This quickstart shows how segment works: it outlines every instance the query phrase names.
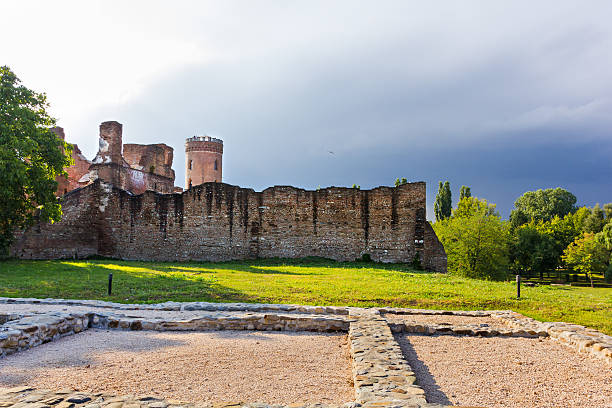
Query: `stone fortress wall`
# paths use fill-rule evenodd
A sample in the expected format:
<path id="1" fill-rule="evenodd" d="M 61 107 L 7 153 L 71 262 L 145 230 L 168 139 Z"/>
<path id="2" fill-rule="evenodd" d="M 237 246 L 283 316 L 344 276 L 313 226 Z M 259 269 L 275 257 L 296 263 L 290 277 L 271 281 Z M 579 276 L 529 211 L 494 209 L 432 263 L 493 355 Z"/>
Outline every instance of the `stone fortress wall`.
<path id="1" fill-rule="evenodd" d="M 417 255 L 425 268 L 440 272 L 446 272 L 446 256 L 443 248 L 425 217 L 425 182 L 410 183 L 397 187 L 380 187 L 370 190 L 331 187 L 314 192 L 280 185 L 258 192 L 222 183 L 205 183 L 181 193 L 161 194 L 150 191 L 135 195 L 97 179 L 93 184 L 68 193 L 62 198 L 63 218 L 56 224 L 39 224 L 19 236 L 11 251 L 14 256 L 26 259 L 79 258 L 100 255 L 123 259 L 170 261 L 202 260 L 213 261 L 277 257 L 294 258 L 317 256 L 343 261 L 354 260 L 368 253 L 375 262 L 412 262 Z"/>
<path id="2" fill-rule="evenodd" d="M 353 261 L 367 254 L 373 261 L 409 263 L 418 260 L 429 270 L 446 272 L 446 257 L 444 249 L 426 218 L 426 190 L 424 182 L 409 183 L 398 187 L 380 187 L 370 190 L 334 187 L 310 191 L 288 186 L 274 186 L 261 192 L 213 181 L 193 186 L 186 191 L 174 187 L 173 149 L 163 144 L 139 145 L 122 145 L 122 125 L 117 122 L 105 122 L 100 125 L 100 149 L 92 163 L 83 158 L 69 170 L 68 184 L 79 187 L 62 195 L 63 220 L 54 224 L 39 224 L 19 234 L 11 252 L 14 256 L 27 259 L 80 258 L 96 255 L 135 260 L 179 261 L 194 260 L 221 261 L 238 259 L 323 257 L 343 261 Z M 188 139 L 187 144 L 200 152 L 202 143 L 220 157 L 223 146 L 221 140 L 202 140 L 198 137 Z M 205 162 L 211 165 L 215 155 Z M 221 178 L 220 162 L 217 169 Z"/>

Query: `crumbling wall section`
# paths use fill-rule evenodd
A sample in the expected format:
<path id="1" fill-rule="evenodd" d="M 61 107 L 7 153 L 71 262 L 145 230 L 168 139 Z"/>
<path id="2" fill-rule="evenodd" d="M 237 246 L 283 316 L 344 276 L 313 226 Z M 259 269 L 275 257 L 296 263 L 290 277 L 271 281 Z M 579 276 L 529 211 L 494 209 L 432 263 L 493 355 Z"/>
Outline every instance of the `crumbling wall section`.
<path id="1" fill-rule="evenodd" d="M 315 191 L 309 191 L 287 186 L 276 186 L 260 192 L 221 183 L 205 183 L 181 193 L 161 194 L 150 191 L 135 195 L 99 181 L 81 190 L 81 194 L 90 197 L 84 205 L 94 208 L 97 219 L 75 217 L 73 206 L 82 204 L 68 201 L 65 205 L 66 217 L 55 226 L 69 236 L 70 227 L 81 221 L 86 223 L 79 228 L 94 231 L 97 254 L 124 259 L 171 261 L 199 260 L 218 261 L 241 259 L 278 257 L 295 258 L 318 256 L 350 262 L 367 254 L 375 261 L 388 262 L 412 262 L 417 256 L 425 267 L 445 273 L 443 250 L 425 218 L 425 183 L 411 183 L 396 187 L 380 187 L 370 190 L 332 187 Z M 36 245 L 33 240 L 29 250 L 16 255 L 27 258 L 52 258 L 65 253 L 60 250 L 35 251 Z M 70 239 L 60 244 L 72 244 Z M 440 247 L 428 248 L 436 243 Z M 54 246 L 53 242 L 47 241 L 47 245 Z"/>
<path id="2" fill-rule="evenodd" d="M 61 221 L 52 224 L 44 222 L 38 222 L 25 232 L 17 232 L 14 244 L 11 248 L 11 256 L 27 259 L 49 259 L 82 258 L 98 254 L 99 250 L 98 239 L 99 239 L 98 228 L 104 219 L 99 213 L 101 195 L 98 182 L 94 184 L 68 192 L 60 198 L 63 212 Z"/>

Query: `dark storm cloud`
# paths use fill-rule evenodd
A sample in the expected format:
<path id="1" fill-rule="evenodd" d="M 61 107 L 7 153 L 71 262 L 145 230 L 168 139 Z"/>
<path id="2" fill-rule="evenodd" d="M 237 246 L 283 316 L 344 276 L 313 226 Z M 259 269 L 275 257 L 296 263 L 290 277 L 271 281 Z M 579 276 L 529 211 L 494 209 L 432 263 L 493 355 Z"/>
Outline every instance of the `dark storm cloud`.
<path id="1" fill-rule="evenodd" d="M 508 11 L 490 6 L 480 13 L 472 2 L 473 14 L 456 8 L 456 18 L 441 16 L 441 25 L 419 24 L 414 15 L 404 23 L 391 9 L 354 11 L 356 20 L 370 22 L 366 29 L 380 28 L 367 36 L 358 22 L 344 21 L 341 13 L 326 16 L 311 28 L 327 34 L 304 40 L 293 32 L 265 34 L 262 38 L 279 43 L 258 53 L 245 49 L 244 55 L 193 65 L 160 76 L 154 83 L 124 104 L 109 106 L 90 115 L 89 124 L 113 118 L 124 123 L 124 141 L 147 143 L 164 142 L 174 146 L 177 184 L 182 184 L 184 175 L 183 138 L 207 132 L 225 140 L 224 182 L 261 189 L 278 183 L 307 187 L 360 184 L 364 188 L 392 183 L 396 177 L 428 181 L 428 204 L 431 208 L 438 180 L 450 180 L 455 194 L 462 184 L 471 185 L 474 194 L 488 199 L 507 215 L 515 198 L 527 190 L 560 186 L 570 189 L 583 204 L 612 201 L 611 128 L 612 55 L 611 31 L 598 14 L 612 10 L 608 3 L 594 3 L 586 10 L 569 3 L 553 2 L 533 8 L 509 6 Z M 285 30 L 294 18 L 299 29 L 308 26 L 308 16 L 283 13 Z M 425 12 L 425 20 L 435 24 L 436 9 Z M 314 9 L 302 10 L 305 14 L 322 12 Z"/>

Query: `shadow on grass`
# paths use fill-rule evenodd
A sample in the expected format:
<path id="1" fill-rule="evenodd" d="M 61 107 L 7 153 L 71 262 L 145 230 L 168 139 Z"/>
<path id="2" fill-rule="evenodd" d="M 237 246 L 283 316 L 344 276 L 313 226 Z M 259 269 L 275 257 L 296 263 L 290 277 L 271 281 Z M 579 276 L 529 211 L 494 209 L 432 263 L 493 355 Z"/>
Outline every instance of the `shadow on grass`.
<path id="1" fill-rule="evenodd" d="M 94 299 L 125 303 L 157 303 L 169 300 L 183 301 L 236 302 L 254 303 L 262 300 L 257 296 L 252 296 L 231 288 L 219 284 L 213 275 L 197 273 L 186 273 L 166 268 L 158 268 L 153 264 L 104 261 L 85 262 L 81 261 L 50 262 L 30 261 L 11 261 L 0 264 L 0 296 L 19 297 L 86 299 Z M 107 295 L 109 273 L 113 273 L 112 296 Z"/>

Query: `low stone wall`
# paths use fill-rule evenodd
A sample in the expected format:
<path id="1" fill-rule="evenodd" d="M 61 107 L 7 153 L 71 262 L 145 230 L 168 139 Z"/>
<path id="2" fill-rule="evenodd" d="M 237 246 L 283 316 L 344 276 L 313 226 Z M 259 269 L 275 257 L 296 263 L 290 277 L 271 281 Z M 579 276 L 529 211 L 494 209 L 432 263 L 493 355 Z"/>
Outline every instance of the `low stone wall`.
<path id="1" fill-rule="evenodd" d="M 0 326 L 0 356 L 7 355 L 49 342 L 63 336 L 69 335 L 80 332 L 88 328 L 89 319 L 87 315 L 83 314 L 52 313 L 33 316 L 28 316 L 18 319 L 10 321 Z"/>
<path id="2" fill-rule="evenodd" d="M 440 405 L 426 403 L 424 390 L 416 384 L 416 378 L 404 358 L 402 352 L 393 335 L 385 319 L 376 314 L 366 315 L 362 314 L 359 319 L 352 323 L 349 332 L 349 338 L 353 360 L 353 373 L 356 396 L 356 401 L 366 407 L 383 406 L 397 406 L 436 407 Z"/>

